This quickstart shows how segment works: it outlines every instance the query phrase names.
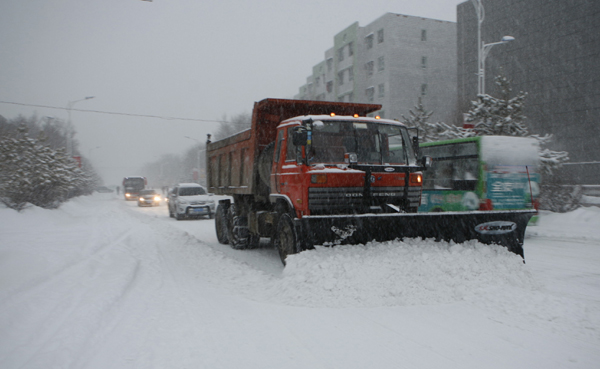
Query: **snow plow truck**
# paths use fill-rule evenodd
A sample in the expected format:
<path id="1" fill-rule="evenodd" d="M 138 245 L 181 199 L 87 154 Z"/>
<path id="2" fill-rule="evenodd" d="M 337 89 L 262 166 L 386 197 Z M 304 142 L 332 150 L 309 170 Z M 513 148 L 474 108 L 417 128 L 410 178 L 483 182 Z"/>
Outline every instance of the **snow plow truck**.
<path id="1" fill-rule="evenodd" d="M 536 213 L 532 210 L 500 211 L 470 211 L 427 213 L 417 213 L 421 198 L 424 171 L 430 164 L 430 157 L 418 158 L 418 137 L 411 137 L 406 126 L 397 121 L 366 116 L 381 109 L 382 105 L 317 101 L 277 99 L 265 99 L 254 104 L 251 128 L 219 141 L 207 140 L 207 185 L 209 192 L 233 198 L 219 201 L 215 217 L 216 234 L 220 243 L 239 249 L 257 247 L 261 238 L 270 238 L 285 265 L 287 256 L 320 245 L 354 244 L 416 237 L 459 242 L 475 239 L 483 243 L 501 245 L 522 256 L 525 229 L 530 218 Z"/>

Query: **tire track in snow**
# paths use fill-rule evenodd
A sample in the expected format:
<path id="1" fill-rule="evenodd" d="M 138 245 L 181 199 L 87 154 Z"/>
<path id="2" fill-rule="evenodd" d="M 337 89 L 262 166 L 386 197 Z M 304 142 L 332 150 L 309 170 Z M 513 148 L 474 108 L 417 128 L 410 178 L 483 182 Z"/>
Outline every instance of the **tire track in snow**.
<path id="1" fill-rule="evenodd" d="M 60 350 L 61 342 L 69 342 L 74 340 L 70 336 L 78 337 L 77 342 L 83 342 L 83 347 L 93 341 L 92 336 L 110 321 L 111 312 L 126 301 L 139 277 L 141 265 L 135 254 L 142 255 L 144 250 L 136 250 L 135 240 L 148 227 L 145 225 L 117 233 L 116 238 L 112 231 L 102 230 L 103 238 L 93 234 L 90 241 L 101 240 L 99 248 L 92 243 L 86 250 L 91 250 L 91 253 L 42 277 L 38 277 L 12 291 L 9 299 L 5 298 L 0 306 L 3 313 L 0 319 L 0 328 L 9 338 L 11 329 L 15 331 L 25 327 L 18 327 L 16 323 L 33 327 L 27 331 L 34 333 L 22 343 L 36 342 L 35 347 L 40 347 L 39 352 L 24 354 L 27 348 L 17 342 L 0 346 L 0 355 L 5 363 L 20 358 L 36 361 L 44 357 L 44 351 Z M 77 320 L 80 330 L 73 332 L 73 320 Z M 94 290 L 99 286 L 98 279 L 103 279 L 102 291 Z M 104 322 L 94 327 L 92 322 L 96 319 Z M 74 344 L 65 344 L 64 347 L 72 347 Z M 114 269 L 115 265 L 119 268 L 117 274 Z M 145 269 L 155 269 L 152 265 Z M 45 292 L 52 291 L 52 295 Z"/>
<path id="2" fill-rule="evenodd" d="M 90 261 L 90 260 L 101 256 L 111 248 L 123 242 L 135 232 L 130 229 L 121 233 L 116 239 L 104 244 L 96 249 L 89 255 L 84 258 L 75 260 L 73 262 L 64 265 L 50 273 L 45 275 L 39 276 L 8 292 L 2 296 L 0 296 L 0 310 L 4 308 L 4 305 L 10 302 L 16 297 L 26 297 L 27 294 L 34 294 L 40 290 L 45 289 L 48 284 L 55 283 L 55 279 L 59 278 L 77 268 L 81 265 Z"/>

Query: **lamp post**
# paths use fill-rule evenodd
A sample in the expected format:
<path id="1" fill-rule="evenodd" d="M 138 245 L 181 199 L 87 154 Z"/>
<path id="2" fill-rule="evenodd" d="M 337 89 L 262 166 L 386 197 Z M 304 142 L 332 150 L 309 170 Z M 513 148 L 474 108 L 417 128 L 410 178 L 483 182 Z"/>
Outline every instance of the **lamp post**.
<path id="1" fill-rule="evenodd" d="M 82 99 L 77 100 L 73 101 L 69 101 L 66 108 L 68 113 L 68 129 L 72 130 L 71 117 L 71 111 L 74 104 L 81 101 L 88 100 L 94 98 L 94 96 L 89 96 Z M 73 136 L 73 132 L 68 132 L 67 135 L 67 151 L 70 157 L 74 156 L 73 155 L 73 141 L 72 143 Z"/>
<path id="2" fill-rule="evenodd" d="M 484 44 L 481 38 L 481 26 L 485 17 L 485 11 L 481 0 L 471 0 L 471 1 L 475 8 L 478 20 L 478 36 L 477 40 L 478 50 L 478 64 L 477 68 L 478 84 L 478 95 L 482 95 L 485 94 L 485 60 L 489 52 L 493 46 L 510 42 L 515 40 L 515 38 L 511 36 L 506 36 L 502 37 L 501 41 L 487 44 Z"/>

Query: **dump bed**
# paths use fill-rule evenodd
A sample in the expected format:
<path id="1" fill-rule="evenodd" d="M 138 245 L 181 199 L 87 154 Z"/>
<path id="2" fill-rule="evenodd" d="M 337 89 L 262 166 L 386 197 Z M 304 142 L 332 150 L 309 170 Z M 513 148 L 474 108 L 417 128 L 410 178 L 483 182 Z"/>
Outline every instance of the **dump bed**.
<path id="1" fill-rule="evenodd" d="M 222 195 L 269 195 L 262 193 L 265 189 L 259 185 L 257 164 L 257 160 L 261 152 L 271 143 L 275 141 L 277 127 L 281 121 L 297 116 L 329 114 L 333 112 L 337 115 L 349 115 L 358 114 L 362 116 L 381 109 L 381 105 L 301 100 L 275 99 L 265 99 L 254 104 L 251 128 L 235 135 L 218 141 L 207 143 L 207 185 L 209 192 Z"/>

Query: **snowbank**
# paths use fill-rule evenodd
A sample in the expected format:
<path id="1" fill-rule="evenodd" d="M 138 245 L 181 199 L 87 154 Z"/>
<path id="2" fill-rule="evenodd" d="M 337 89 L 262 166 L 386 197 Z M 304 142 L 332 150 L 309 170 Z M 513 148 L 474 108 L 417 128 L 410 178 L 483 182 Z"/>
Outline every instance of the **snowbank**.
<path id="1" fill-rule="evenodd" d="M 540 287 L 524 265 L 521 258 L 505 249 L 481 244 L 475 241 L 462 244 L 413 239 L 402 242 L 371 243 L 363 245 L 338 246 L 334 248 L 320 247 L 291 257 L 281 279 L 271 286 L 271 292 L 282 303 L 306 306 L 345 307 L 361 307 L 425 305 L 456 302 L 477 295 L 485 294 L 490 288 L 522 288 L 530 290 Z"/>

